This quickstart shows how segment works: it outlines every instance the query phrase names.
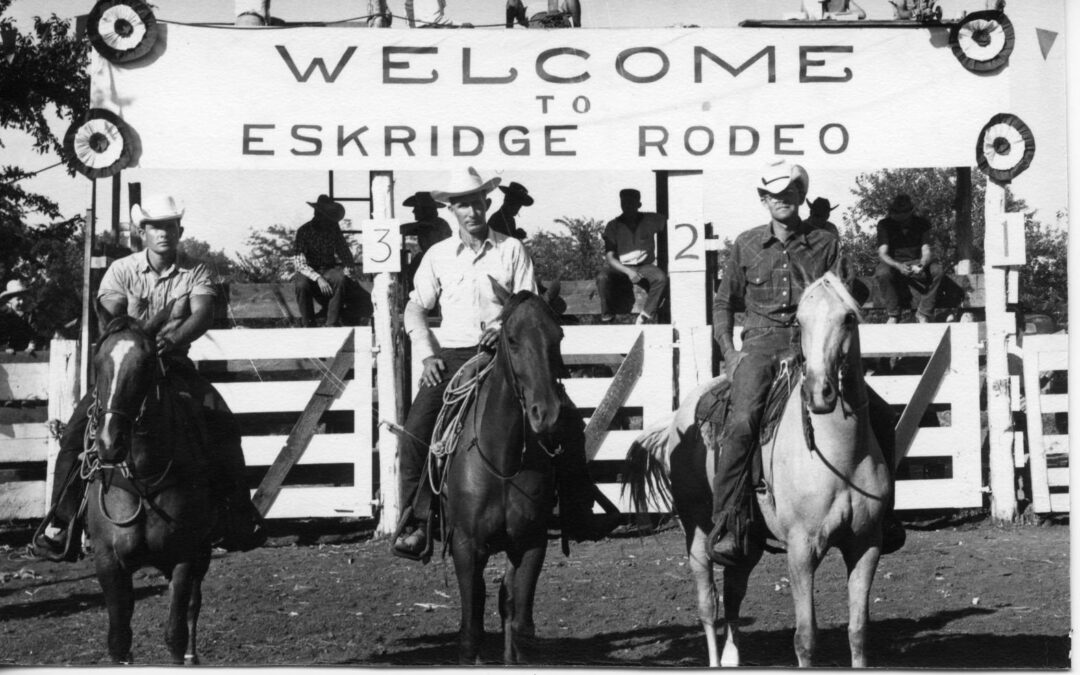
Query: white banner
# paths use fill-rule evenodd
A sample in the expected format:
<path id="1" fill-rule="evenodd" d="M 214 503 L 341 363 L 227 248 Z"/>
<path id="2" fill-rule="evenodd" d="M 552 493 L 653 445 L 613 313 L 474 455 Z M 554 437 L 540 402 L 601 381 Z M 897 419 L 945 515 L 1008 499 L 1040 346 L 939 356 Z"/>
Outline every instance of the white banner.
<path id="1" fill-rule="evenodd" d="M 970 74 L 952 55 L 944 29 L 697 29 L 516 31 L 323 28 L 232 30 L 163 25 L 163 48 L 131 65 L 113 65 L 94 55 L 92 105 L 115 112 L 134 128 L 142 144 L 139 165 L 146 168 L 424 170 L 472 165 L 505 169 L 714 169 L 755 167 L 774 156 L 788 156 L 820 167 L 908 167 L 973 165 L 978 134 L 993 114 L 1009 110 L 1008 68 L 993 76 Z"/>

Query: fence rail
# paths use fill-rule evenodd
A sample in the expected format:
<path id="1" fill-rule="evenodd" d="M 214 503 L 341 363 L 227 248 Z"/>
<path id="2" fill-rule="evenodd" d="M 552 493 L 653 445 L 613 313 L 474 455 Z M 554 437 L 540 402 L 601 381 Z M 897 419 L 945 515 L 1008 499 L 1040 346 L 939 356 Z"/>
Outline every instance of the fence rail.
<path id="1" fill-rule="evenodd" d="M 1025 336 L 1023 346 L 1023 355 L 1029 465 L 1030 472 L 1033 510 L 1037 513 L 1068 513 L 1070 509 L 1070 483 L 1068 423 L 1068 393 L 1061 384 L 1068 372 L 1069 362 L 1067 334 Z"/>

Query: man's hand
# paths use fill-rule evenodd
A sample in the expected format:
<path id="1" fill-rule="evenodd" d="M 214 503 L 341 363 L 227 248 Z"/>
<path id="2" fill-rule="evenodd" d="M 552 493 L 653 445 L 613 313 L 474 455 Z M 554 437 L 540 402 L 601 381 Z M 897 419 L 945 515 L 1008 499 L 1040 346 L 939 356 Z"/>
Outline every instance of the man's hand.
<path id="1" fill-rule="evenodd" d="M 490 323 L 484 330 L 480 339 L 479 343 L 482 348 L 489 349 L 493 349 L 499 339 L 502 323 L 496 320 Z"/>
<path id="2" fill-rule="evenodd" d="M 922 264 L 913 264 L 909 266 L 911 275 L 914 276 L 922 274 L 922 273 L 925 268 Z"/>
<path id="3" fill-rule="evenodd" d="M 443 360 L 437 356 L 430 356 L 423 360 L 424 367 L 420 379 L 421 386 L 434 386 L 442 382 L 446 366 Z"/>
<path id="4" fill-rule="evenodd" d="M 155 340 L 158 353 L 163 354 L 176 349 L 178 343 L 173 330 L 160 330 L 156 336 Z"/>
<path id="5" fill-rule="evenodd" d="M 328 296 L 333 294 L 333 289 L 331 285 L 327 279 L 320 275 L 317 279 L 317 283 L 321 293 L 324 295 Z"/>
<path id="6" fill-rule="evenodd" d="M 912 271 L 912 266 L 906 263 L 898 262 L 896 268 L 899 272 L 905 276 L 911 276 L 913 272 Z"/>

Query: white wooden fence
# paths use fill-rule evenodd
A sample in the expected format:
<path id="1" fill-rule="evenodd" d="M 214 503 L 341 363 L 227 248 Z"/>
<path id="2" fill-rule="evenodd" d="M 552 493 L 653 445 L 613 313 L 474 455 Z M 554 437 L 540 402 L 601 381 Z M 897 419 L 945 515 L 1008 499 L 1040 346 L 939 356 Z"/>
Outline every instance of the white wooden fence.
<path id="1" fill-rule="evenodd" d="M 1054 383 L 1061 379 L 1057 376 L 1068 371 L 1068 334 L 1025 336 L 1023 343 L 1024 386 L 1026 407 L 1028 450 L 1033 509 L 1037 513 L 1069 513 L 1070 507 L 1069 437 L 1058 425 L 1058 419 L 1068 414 L 1068 392 L 1055 391 Z M 1040 379 L 1049 375 L 1049 386 L 1045 387 Z M 1053 416 L 1048 424 L 1046 415 Z"/>

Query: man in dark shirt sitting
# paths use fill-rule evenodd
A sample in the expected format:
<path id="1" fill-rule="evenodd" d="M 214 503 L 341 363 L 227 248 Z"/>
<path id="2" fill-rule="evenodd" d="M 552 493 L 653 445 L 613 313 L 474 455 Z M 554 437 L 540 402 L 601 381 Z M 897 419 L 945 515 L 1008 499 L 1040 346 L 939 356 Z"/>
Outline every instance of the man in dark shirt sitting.
<path id="1" fill-rule="evenodd" d="M 340 326 L 342 311 L 347 308 L 365 318 L 371 315 L 371 301 L 368 292 L 347 276 L 346 270 L 356 264 L 338 223 L 344 218 L 345 208 L 326 195 L 320 195 L 316 202 L 308 202 L 314 208 L 314 218 L 299 228 L 296 235 L 294 264 L 297 271 L 293 279 L 302 327 L 311 327 L 314 323 L 314 299 L 326 306 L 326 326 Z"/>
<path id="2" fill-rule="evenodd" d="M 504 194 L 502 205 L 488 219 L 489 227 L 495 231 L 522 240 L 526 238 L 525 232 L 516 226 L 516 217 L 523 206 L 530 206 L 534 204 L 534 198 L 530 196 L 526 187 L 516 182 L 511 182 L 509 186 L 499 186 L 499 190 Z"/>
<path id="3" fill-rule="evenodd" d="M 887 323 L 897 323 L 902 315 L 901 303 L 910 304 L 912 290 L 919 298 L 915 319 L 922 324 L 932 321 L 938 291 L 944 275 L 943 267 L 933 259 L 929 221 L 914 214 L 914 206 L 910 197 L 905 194 L 898 194 L 889 206 L 889 216 L 879 222 L 877 232 L 878 253 L 880 261 L 875 272 L 875 280 L 888 315 Z"/>

